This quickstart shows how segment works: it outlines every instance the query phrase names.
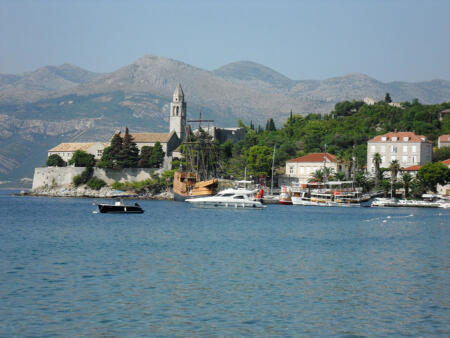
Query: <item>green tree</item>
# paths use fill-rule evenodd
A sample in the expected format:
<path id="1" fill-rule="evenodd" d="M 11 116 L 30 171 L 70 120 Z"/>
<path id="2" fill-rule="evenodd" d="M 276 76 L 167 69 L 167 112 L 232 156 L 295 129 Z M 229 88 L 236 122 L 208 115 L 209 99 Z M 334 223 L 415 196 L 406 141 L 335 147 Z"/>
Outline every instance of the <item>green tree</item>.
<path id="1" fill-rule="evenodd" d="M 143 146 L 141 149 L 139 157 L 138 166 L 138 167 L 143 168 L 149 168 L 150 166 L 150 159 L 152 152 L 153 148 L 149 146 Z"/>
<path id="2" fill-rule="evenodd" d="M 389 93 L 386 93 L 384 101 L 386 103 L 391 103 L 392 101 L 391 97 Z"/>
<path id="3" fill-rule="evenodd" d="M 333 173 L 333 169 L 328 167 L 324 167 L 324 168 L 316 170 L 312 175 L 312 177 L 311 181 L 320 182 L 325 182 L 325 178 L 327 181 L 332 178 Z"/>
<path id="4" fill-rule="evenodd" d="M 311 179 L 308 181 L 313 182 L 323 182 L 324 174 L 322 169 L 317 169 L 312 175 Z"/>
<path id="5" fill-rule="evenodd" d="M 346 178 L 346 176 L 344 172 L 336 172 L 334 176 L 335 180 L 340 181 L 344 181 Z"/>
<path id="6" fill-rule="evenodd" d="M 423 184 L 426 188 L 434 192 L 436 192 L 438 184 L 443 185 L 447 184 L 450 180 L 450 170 L 447 166 L 440 162 L 431 163 L 433 162 L 429 162 L 424 165 L 421 168 L 418 172 L 417 177 Z"/>
<path id="7" fill-rule="evenodd" d="M 392 195 L 395 196 L 395 192 L 396 186 L 397 176 L 400 169 L 400 165 L 398 161 L 397 160 L 393 160 L 390 165 L 389 168 L 389 169 L 391 172 L 392 187 L 393 191 L 392 190 Z"/>
<path id="8" fill-rule="evenodd" d="M 118 155 L 117 163 L 119 167 L 124 168 L 132 168 L 138 166 L 139 154 L 139 150 L 136 145 L 132 137 L 129 133 L 128 127 L 126 127 L 124 136 L 122 142 L 122 146 L 120 151 Z"/>
<path id="9" fill-rule="evenodd" d="M 375 187 L 378 187 L 381 176 L 380 173 L 380 165 L 382 161 L 381 155 L 379 153 L 375 153 L 373 157 L 372 161 L 375 167 Z"/>
<path id="10" fill-rule="evenodd" d="M 268 131 L 276 131 L 275 123 L 274 122 L 273 118 L 271 118 L 267 121 L 265 130 Z"/>
<path id="11" fill-rule="evenodd" d="M 410 173 L 406 172 L 405 171 L 402 175 L 402 180 L 403 186 L 405 193 L 405 198 L 408 198 L 409 196 L 409 188 L 413 179 L 412 175 Z"/>
<path id="12" fill-rule="evenodd" d="M 161 145 L 160 142 L 156 142 L 154 146 L 151 154 L 149 158 L 149 163 L 150 167 L 159 167 L 162 165 L 164 158 L 165 153 L 164 153 Z"/>
<path id="13" fill-rule="evenodd" d="M 362 187 L 364 192 L 365 192 L 369 191 L 371 187 L 371 183 L 372 183 L 363 171 L 358 171 L 355 175 L 354 181 L 355 181 L 356 186 L 361 187 Z"/>
<path id="14" fill-rule="evenodd" d="M 95 160 L 94 155 L 88 153 L 82 150 L 78 150 L 76 151 L 75 151 L 72 157 L 69 162 L 70 165 L 74 165 L 76 167 L 93 167 L 95 164 Z"/>
<path id="15" fill-rule="evenodd" d="M 49 166 L 54 166 L 61 167 L 65 166 L 65 161 L 57 154 L 53 154 L 49 156 L 46 162 L 46 165 Z"/>
<path id="16" fill-rule="evenodd" d="M 384 197 L 388 197 L 389 191 L 393 192 L 392 191 L 392 182 L 388 179 L 382 179 L 380 182 L 380 186 L 382 189 L 384 193 Z"/>
<path id="17" fill-rule="evenodd" d="M 114 167 L 115 159 L 113 156 L 113 148 L 110 146 L 104 148 L 102 156 L 100 160 L 97 165 L 98 167 L 103 168 L 112 168 Z"/>
<path id="18" fill-rule="evenodd" d="M 247 164 L 248 174 L 252 175 L 256 177 L 263 175 L 265 176 L 269 176 L 272 160 L 272 155 L 273 149 L 266 146 L 255 145 L 249 148 L 245 154 L 245 160 Z"/>
<path id="19" fill-rule="evenodd" d="M 450 158 L 450 146 L 445 146 L 447 147 L 438 148 L 434 149 L 433 152 L 433 161 L 442 161 L 446 160 Z"/>

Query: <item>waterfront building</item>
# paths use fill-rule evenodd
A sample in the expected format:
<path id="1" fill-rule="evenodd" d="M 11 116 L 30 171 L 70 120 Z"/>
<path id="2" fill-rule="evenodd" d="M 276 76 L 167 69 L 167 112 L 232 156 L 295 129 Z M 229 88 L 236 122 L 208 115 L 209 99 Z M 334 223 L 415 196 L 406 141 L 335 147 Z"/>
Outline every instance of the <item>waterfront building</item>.
<path id="1" fill-rule="evenodd" d="M 422 165 L 432 160 L 432 144 L 424 135 L 417 135 L 413 132 L 399 132 L 395 131 L 374 137 L 368 141 L 367 154 L 367 169 L 369 174 L 374 175 L 375 173 L 375 167 L 373 160 L 375 154 L 379 153 L 381 157 L 381 162 L 380 167 L 388 168 L 393 160 L 397 160 L 402 168 L 417 165 Z"/>
<path id="2" fill-rule="evenodd" d="M 413 166 L 406 167 L 401 169 L 402 172 L 407 172 L 413 176 L 414 177 L 416 177 L 418 172 L 421 168 L 423 166 L 419 165 L 411 165 Z"/>
<path id="3" fill-rule="evenodd" d="M 82 143 L 62 143 L 49 150 L 48 151 L 48 156 L 55 154 L 59 155 L 66 163 L 71 159 L 73 155 L 77 150 L 81 150 L 93 155 L 96 160 L 101 158 L 103 154 L 103 151 L 105 147 L 109 146 L 109 143 L 99 142 L 86 142 Z"/>
<path id="4" fill-rule="evenodd" d="M 338 162 L 335 155 L 328 153 L 310 153 L 310 154 L 300 157 L 289 160 L 286 163 L 285 176 L 291 181 L 296 181 L 301 184 L 308 183 L 312 178 L 314 174 L 317 170 L 322 170 L 324 166 L 332 170 L 332 173 L 341 172 L 347 172 L 347 167 L 343 164 Z"/>
<path id="5" fill-rule="evenodd" d="M 143 146 L 155 147 L 156 141 L 160 143 L 164 152 L 167 156 L 171 156 L 172 152 L 179 146 L 180 142 L 179 138 L 174 130 L 173 130 L 168 133 L 130 133 L 140 152 Z"/>

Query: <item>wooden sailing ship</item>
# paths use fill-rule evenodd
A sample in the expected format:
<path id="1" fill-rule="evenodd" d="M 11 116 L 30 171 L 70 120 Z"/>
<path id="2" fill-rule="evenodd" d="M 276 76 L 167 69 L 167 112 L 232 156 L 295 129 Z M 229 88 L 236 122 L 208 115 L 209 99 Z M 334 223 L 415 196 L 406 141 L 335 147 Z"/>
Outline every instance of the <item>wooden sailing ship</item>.
<path id="1" fill-rule="evenodd" d="M 183 144 L 183 153 L 186 166 L 184 167 L 180 166 L 180 169 L 174 173 L 173 190 L 175 200 L 182 201 L 191 198 L 210 196 L 216 194 L 218 187 L 218 179 L 214 177 L 216 173 L 215 166 L 215 160 L 214 143 L 211 136 L 207 132 L 202 131 L 200 122 L 213 122 L 213 120 L 201 120 L 201 112 L 199 120 L 191 120 L 187 122 L 199 122 L 199 127 L 198 134 L 193 136 L 188 125 L 186 128 L 186 138 Z"/>

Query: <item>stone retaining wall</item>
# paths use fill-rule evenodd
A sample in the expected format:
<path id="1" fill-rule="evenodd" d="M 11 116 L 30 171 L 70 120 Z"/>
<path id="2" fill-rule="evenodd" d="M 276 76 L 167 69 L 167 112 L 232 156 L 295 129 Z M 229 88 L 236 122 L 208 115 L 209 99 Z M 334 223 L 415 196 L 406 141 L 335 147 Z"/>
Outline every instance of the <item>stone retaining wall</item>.
<path id="1" fill-rule="evenodd" d="M 62 187 L 71 185 L 75 176 L 81 174 L 85 168 L 83 167 L 43 167 L 41 168 L 35 168 L 32 188 L 33 190 L 44 187 Z M 154 169 L 142 168 L 110 169 L 94 168 L 94 176 L 105 181 L 106 183 L 110 185 L 116 181 L 122 182 L 129 181 L 129 182 L 140 181 L 151 178 L 150 174 L 154 172 Z"/>

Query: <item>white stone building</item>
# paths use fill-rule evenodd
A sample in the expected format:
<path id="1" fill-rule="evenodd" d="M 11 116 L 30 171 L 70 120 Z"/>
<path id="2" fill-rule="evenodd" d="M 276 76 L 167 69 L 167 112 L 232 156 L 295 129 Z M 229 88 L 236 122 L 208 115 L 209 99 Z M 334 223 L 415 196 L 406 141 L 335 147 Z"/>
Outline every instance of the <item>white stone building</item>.
<path id="1" fill-rule="evenodd" d="M 170 133 L 130 133 L 140 152 L 143 146 L 155 147 L 156 141 L 160 143 L 164 152 L 167 156 L 171 156 L 172 151 L 178 147 L 180 143 L 176 133 L 173 129 Z"/>
<path id="2" fill-rule="evenodd" d="M 447 147 L 449 147 L 450 145 L 450 135 L 441 135 L 438 139 L 438 148 Z"/>
<path id="3" fill-rule="evenodd" d="M 342 164 L 337 163 L 336 156 L 329 153 L 313 153 L 297 158 L 286 161 L 286 170 L 285 174 L 290 180 L 292 179 L 297 180 L 300 184 L 304 184 L 309 182 L 313 176 L 316 171 L 324 168 L 324 166 L 331 169 L 333 173 L 344 171 L 346 171 Z"/>
<path id="4" fill-rule="evenodd" d="M 446 196 L 450 196 L 450 184 L 445 184 L 447 185 L 442 186 L 438 184 L 437 189 L 438 194 Z M 449 168 L 450 168 L 450 158 L 441 162 Z"/>
<path id="5" fill-rule="evenodd" d="M 376 136 L 368 141 L 367 154 L 367 167 L 368 173 L 373 175 L 375 172 L 375 167 L 373 162 L 374 154 L 379 153 L 382 159 L 380 166 L 385 168 L 389 167 L 392 161 L 397 160 L 402 168 L 409 167 L 415 165 L 422 165 L 432 160 L 432 144 L 424 135 L 417 135 L 412 132 L 391 132 L 386 134 Z"/>
<path id="6" fill-rule="evenodd" d="M 48 156 L 55 154 L 59 155 L 65 162 L 69 162 L 76 150 L 81 150 L 93 155 L 96 160 L 100 159 L 103 153 L 105 147 L 109 146 L 109 143 L 99 142 L 87 142 L 83 143 L 62 143 L 53 148 L 48 151 Z"/>

